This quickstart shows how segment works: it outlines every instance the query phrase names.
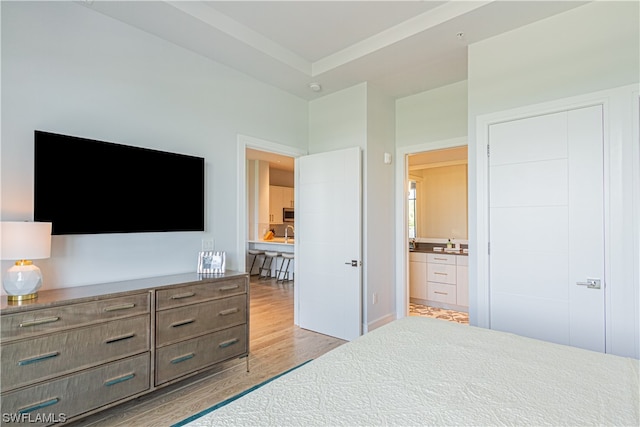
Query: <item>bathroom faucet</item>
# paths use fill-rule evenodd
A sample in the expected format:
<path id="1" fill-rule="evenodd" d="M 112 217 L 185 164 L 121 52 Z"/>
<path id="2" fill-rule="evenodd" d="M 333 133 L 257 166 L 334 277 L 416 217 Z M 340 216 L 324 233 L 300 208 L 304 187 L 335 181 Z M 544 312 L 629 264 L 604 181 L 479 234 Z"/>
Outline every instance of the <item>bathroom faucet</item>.
<path id="1" fill-rule="evenodd" d="M 287 225 L 285 229 L 285 243 L 289 242 L 288 241 L 288 229 L 291 228 L 293 234 L 294 232 L 295 234 L 294 227 L 291 225 Z"/>

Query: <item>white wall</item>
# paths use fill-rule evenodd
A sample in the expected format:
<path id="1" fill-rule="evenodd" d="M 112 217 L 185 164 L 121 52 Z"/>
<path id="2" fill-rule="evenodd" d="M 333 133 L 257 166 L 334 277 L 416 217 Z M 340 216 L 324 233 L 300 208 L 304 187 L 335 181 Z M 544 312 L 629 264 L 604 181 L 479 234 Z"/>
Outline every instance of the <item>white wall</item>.
<path id="1" fill-rule="evenodd" d="M 373 86 L 368 84 L 367 101 L 367 145 L 365 162 L 366 172 L 364 183 L 365 204 L 367 213 L 364 226 L 364 249 L 366 262 L 364 266 L 367 278 L 366 291 L 365 317 L 368 330 L 371 330 L 396 318 L 395 313 L 395 289 L 394 285 L 395 263 L 394 239 L 395 235 L 394 222 L 394 168 L 397 164 L 393 158 L 395 142 L 395 101 L 387 97 Z M 384 164 L 384 152 L 392 154 L 392 164 Z M 377 303 L 373 303 L 374 293 Z"/>
<path id="2" fill-rule="evenodd" d="M 393 245 L 393 166 L 383 164 L 383 152 L 392 152 L 394 145 L 394 102 L 365 82 L 310 102 L 309 107 L 309 153 L 312 154 L 357 146 L 362 149 L 363 185 L 362 251 L 363 255 L 363 301 L 364 331 L 370 330 L 395 318 L 395 300 L 393 278 L 395 267 Z M 377 293 L 378 303 L 373 305 L 373 293 Z"/>
<path id="3" fill-rule="evenodd" d="M 252 79 L 231 69 L 95 12 L 75 2 L 2 2 L 2 85 L 1 220 L 33 220 L 33 130 L 37 129 L 206 157 L 206 233 L 156 233 L 68 236 L 54 236 L 52 240 L 52 258 L 37 262 L 46 278 L 43 289 L 89 284 L 132 278 L 195 271 L 197 255 L 203 238 L 214 238 L 216 249 L 228 252 L 228 268 L 233 269 L 238 265 L 237 229 L 240 216 L 237 210 L 237 134 L 254 135 L 306 150 L 307 136 L 307 102 Z M 9 263 L 4 261 L 1 268 L 6 269 Z"/>
<path id="4" fill-rule="evenodd" d="M 594 2 L 470 46 L 468 82 L 469 98 L 469 131 L 470 263 L 470 318 L 472 324 L 486 325 L 488 304 L 478 290 L 478 282 L 486 276 L 485 189 L 486 179 L 483 175 L 483 166 L 486 162 L 486 147 L 477 145 L 477 118 L 495 112 L 543 103 L 637 83 L 640 75 L 640 39 L 639 2 Z M 613 92 L 606 114 L 607 174 L 605 182 L 608 204 L 606 229 L 610 240 L 606 249 L 606 263 L 610 276 L 607 327 L 608 352 L 639 357 L 638 294 L 638 254 L 634 248 L 633 230 L 638 230 L 637 217 L 633 218 L 633 170 L 639 160 L 633 157 L 632 119 L 631 110 L 632 96 L 629 90 L 627 95 Z"/>
<path id="5" fill-rule="evenodd" d="M 396 147 L 406 147 L 463 137 L 467 137 L 467 82 L 466 80 L 396 100 Z"/>
<path id="6" fill-rule="evenodd" d="M 365 82 L 335 93 L 314 100 L 309 103 L 309 117 L 308 152 L 312 154 L 357 146 L 364 150 L 367 142 L 367 86 Z"/>
<path id="7" fill-rule="evenodd" d="M 415 153 L 467 145 L 467 80 L 445 86 L 396 100 L 396 148 L 395 171 L 395 219 L 396 295 L 396 311 L 398 316 L 408 315 L 409 298 L 408 285 L 408 241 L 406 219 L 406 182 L 408 174 L 407 156 Z"/>

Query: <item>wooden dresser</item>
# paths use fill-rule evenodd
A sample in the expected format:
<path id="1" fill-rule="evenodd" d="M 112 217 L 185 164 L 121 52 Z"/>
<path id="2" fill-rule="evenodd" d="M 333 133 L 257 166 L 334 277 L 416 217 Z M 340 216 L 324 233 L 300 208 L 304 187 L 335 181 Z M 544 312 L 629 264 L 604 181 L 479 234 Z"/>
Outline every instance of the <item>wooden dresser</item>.
<path id="1" fill-rule="evenodd" d="M 37 299 L 13 305 L 3 297 L 0 307 L 0 339 L 1 406 L 2 424 L 23 423 L 47 425 L 78 419 L 184 379 L 231 359 L 248 356 L 249 279 L 246 273 L 227 272 L 213 277 L 203 277 L 194 273 L 149 278 L 89 286 L 41 291 Z"/>

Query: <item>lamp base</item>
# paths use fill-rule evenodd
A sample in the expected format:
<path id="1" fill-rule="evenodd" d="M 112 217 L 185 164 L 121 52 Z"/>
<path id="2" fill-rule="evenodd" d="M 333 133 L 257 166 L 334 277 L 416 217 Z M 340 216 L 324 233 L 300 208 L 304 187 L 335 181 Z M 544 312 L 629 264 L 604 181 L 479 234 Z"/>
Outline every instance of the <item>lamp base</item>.
<path id="1" fill-rule="evenodd" d="M 7 270 L 3 279 L 3 287 L 7 295 L 7 301 L 20 301 L 37 298 L 37 292 L 42 285 L 42 275 L 40 270 L 37 266 L 33 265 L 31 261 L 21 260 Z"/>
<path id="2" fill-rule="evenodd" d="M 37 293 L 30 293 L 32 294 L 22 295 L 7 295 L 7 301 L 10 302 L 19 302 L 37 298 Z"/>

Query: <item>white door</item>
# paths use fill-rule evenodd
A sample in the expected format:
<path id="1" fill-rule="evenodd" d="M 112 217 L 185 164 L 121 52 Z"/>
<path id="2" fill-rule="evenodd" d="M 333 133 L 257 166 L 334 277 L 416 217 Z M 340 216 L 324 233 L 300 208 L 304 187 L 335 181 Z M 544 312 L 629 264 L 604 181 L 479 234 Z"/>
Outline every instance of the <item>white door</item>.
<path id="1" fill-rule="evenodd" d="M 490 316 L 491 328 L 545 340 L 605 352 L 603 145 L 603 115 L 601 105 L 577 109 L 491 125 L 489 129 L 490 253 Z"/>
<path id="2" fill-rule="evenodd" d="M 362 315 L 361 262 L 361 156 L 359 147 L 300 157 L 298 161 L 299 178 L 296 205 L 296 220 L 297 272 L 295 284 L 298 295 L 298 318 L 300 327 L 346 340 L 352 340 L 361 335 Z"/>

